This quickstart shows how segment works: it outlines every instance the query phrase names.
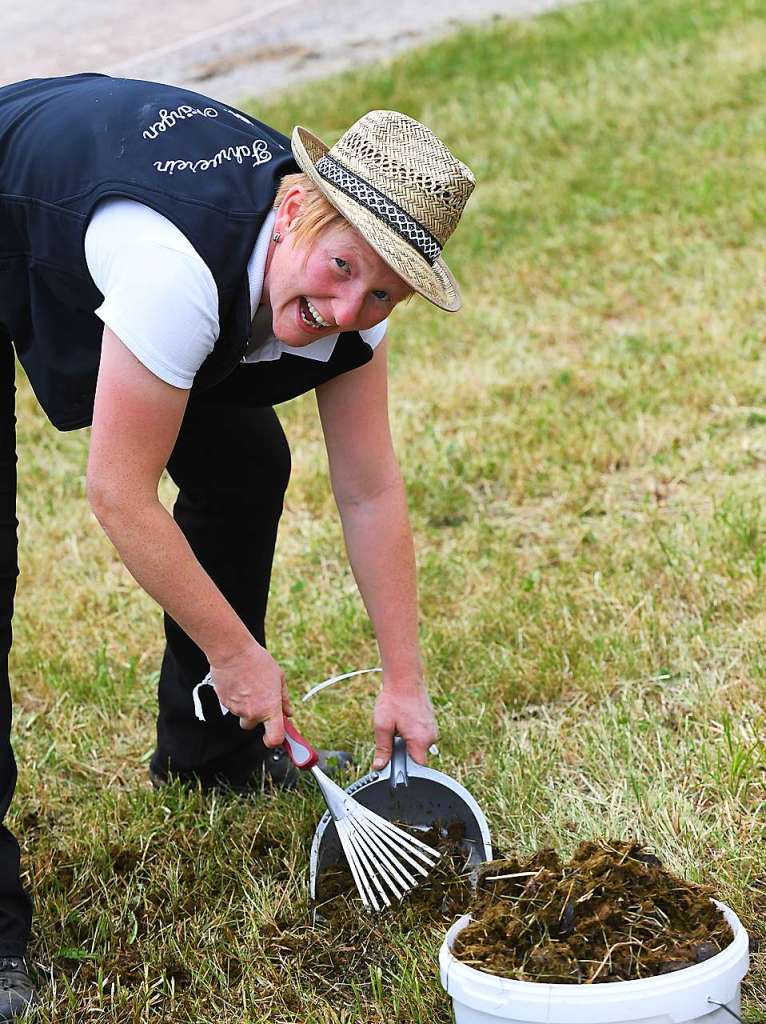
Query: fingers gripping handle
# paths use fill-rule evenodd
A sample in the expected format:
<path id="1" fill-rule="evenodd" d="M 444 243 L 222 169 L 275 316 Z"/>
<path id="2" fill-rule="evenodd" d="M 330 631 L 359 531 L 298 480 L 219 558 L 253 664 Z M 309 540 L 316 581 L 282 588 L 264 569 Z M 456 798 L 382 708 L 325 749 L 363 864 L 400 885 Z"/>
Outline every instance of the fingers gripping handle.
<path id="1" fill-rule="evenodd" d="M 284 743 L 294 765 L 300 769 L 308 770 L 318 763 L 318 754 L 299 732 L 288 718 L 284 716 L 284 724 L 285 734 Z"/>

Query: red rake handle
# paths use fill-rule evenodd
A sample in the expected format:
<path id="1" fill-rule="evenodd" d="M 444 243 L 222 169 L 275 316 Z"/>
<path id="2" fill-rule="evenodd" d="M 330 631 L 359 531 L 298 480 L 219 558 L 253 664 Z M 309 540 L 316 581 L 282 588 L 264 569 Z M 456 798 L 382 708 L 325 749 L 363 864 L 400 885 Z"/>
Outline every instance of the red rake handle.
<path id="1" fill-rule="evenodd" d="M 308 770 L 317 764 L 319 759 L 316 751 L 311 745 L 300 733 L 290 720 L 285 715 L 284 720 L 285 737 L 284 744 L 293 763 L 299 769 Z"/>

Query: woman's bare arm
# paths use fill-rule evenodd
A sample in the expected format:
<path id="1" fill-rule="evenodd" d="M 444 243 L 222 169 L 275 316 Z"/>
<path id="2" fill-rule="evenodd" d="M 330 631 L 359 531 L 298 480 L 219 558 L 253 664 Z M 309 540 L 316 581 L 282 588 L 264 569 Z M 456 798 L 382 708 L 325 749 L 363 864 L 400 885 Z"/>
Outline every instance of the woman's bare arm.
<path id="1" fill-rule="evenodd" d="M 282 707 L 287 705 L 283 674 L 274 660 L 254 638 L 200 564 L 179 527 L 158 500 L 158 483 L 177 439 L 189 392 L 163 382 L 144 366 L 109 329 L 105 328 L 95 403 L 87 476 L 87 493 L 91 508 L 134 578 L 158 602 L 207 655 L 218 692 L 224 704 L 241 719 L 243 728 L 266 722 L 267 743 L 274 746 L 283 740 Z"/>
<path id="2" fill-rule="evenodd" d="M 327 447 L 333 490 L 340 513 L 351 566 L 378 640 L 384 672 L 383 688 L 376 706 L 374 719 L 376 744 L 375 767 L 382 767 L 390 757 L 392 737 L 396 731 L 407 740 L 409 752 L 418 762 L 425 763 L 428 747 L 436 737 L 436 724 L 424 682 L 422 661 L 418 641 L 418 611 L 414 551 L 403 482 L 391 441 L 387 405 L 386 341 L 379 345 L 371 362 L 317 388 L 320 414 Z"/>

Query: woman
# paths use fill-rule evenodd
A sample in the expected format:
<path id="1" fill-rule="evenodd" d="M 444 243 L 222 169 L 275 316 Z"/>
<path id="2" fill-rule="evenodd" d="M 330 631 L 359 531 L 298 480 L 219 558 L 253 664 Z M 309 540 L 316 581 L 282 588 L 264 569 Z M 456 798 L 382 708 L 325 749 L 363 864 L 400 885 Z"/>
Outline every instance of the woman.
<path id="1" fill-rule="evenodd" d="M 289 471 L 289 450 L 272 405 L 316 388 L 332 481 L 352 567 L 376 633 L 385 674 L 374 714 L 375 768 L 386 765 L 395 731 L 406 738 L 410 755 L 422 763 L 437 732 L 418 650 L 414 561 L 403 486 L 391 444 L 387 414 L 385 324 L 391 309 L 415 291 L 446 310 L 460 308 L 459 289 L 439 256 L 474 186 L 473 176 L 428 129 L 400 113 L 373 110 L 349 129 L 331 149 L 300 127 L 289 140 L 267 126 L 214 100 L 165 85 L 86 75 L 26 82 L 0 89 L 0 582 L 0 822 L 10 804 L 16 773 L 10 745 L 10 700 L 7 668 L 16 567 L 13 345 L 44 410 L 60 430 L 92 425 L 86 489 L 93 511 L 138 583 L 165 608 L 166 646 L 159 686 L 159 714 L 152 776 L 159 783 L 171 773 L 206 786 L 223 783 L 243 791 L 266 768 L 278 774 L 267 754 L 283 741 L 283 715 L 291 713 L 283 672 L 265 648 L 264 619 L 275 538 Z M 30 927 L 30 904 L 20 885 L 18 844 L 4 826 L 0 832 L 0 980 L 6 1021 L 32 997 L 23 963 Z M 156 486 L 165 467 L 180 489 L 172 518 L 159 503 Z M 205 723 L 195 717 L 192 694 L 210 670 L 216 690 L 206 694 Z"/>

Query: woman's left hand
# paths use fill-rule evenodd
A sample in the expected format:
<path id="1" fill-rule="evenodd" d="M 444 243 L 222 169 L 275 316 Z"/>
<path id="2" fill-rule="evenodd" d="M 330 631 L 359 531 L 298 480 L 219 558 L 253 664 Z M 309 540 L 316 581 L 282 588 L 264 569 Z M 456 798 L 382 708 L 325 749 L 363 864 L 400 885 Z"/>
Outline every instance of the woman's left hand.
<path id="1" fill-rule="evenodd" d="M 438 731 L 433 708 L 424 683 L 420 680 L 404 683 L 388 681 L 384 676 L 383 688 L 377 700 L 374 713 L 375 751 L 373 770 L 381 770 L 390 760 L 394 733 L 402 736 L 406 742 L 409 755 L 420 764 L 425 764 L 429 748 L 436 740 Z"/>

